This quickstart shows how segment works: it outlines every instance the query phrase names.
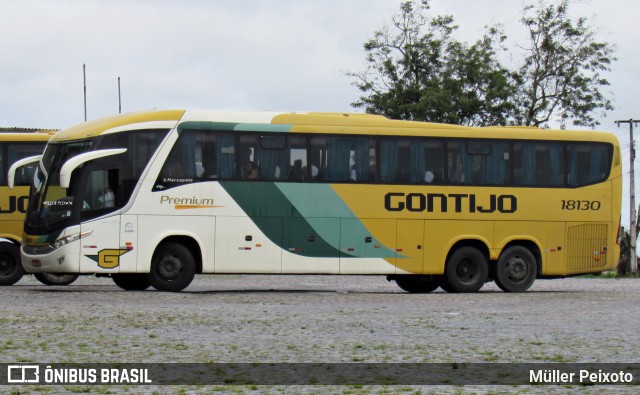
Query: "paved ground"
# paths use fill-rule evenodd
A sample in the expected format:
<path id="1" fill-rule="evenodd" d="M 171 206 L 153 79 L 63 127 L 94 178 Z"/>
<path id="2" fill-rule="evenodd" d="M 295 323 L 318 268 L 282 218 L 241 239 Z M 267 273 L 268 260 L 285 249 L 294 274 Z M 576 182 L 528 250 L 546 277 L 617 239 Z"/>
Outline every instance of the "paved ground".
<path id="1" fill-rule="evenodd" d="M 3 314 L 0 318 L 0 363 L 29 362 L 37 363 L 140 362 L 414 362 L 593 362 L 640 362 L 640 280 L 590 279 L 572 279 L 537 281 L 529 292 L 521 294 L 504 294 L 493 284 L 488 284 L 477 294 L 448 294 L 441 291 L 424 295 L 407 294 L 381 276 L 199 276 L 185 291 L 176 294 L 152 291 L 124 292 L 106 278 L 83 277 L 68 287 L 47 287 L 28 276 L 12 287 L 0 287 Z M 116 393 L 123 392 L 146 393 L 357 393 L 522 393 L 545 393 L 551 389 L 568 393 L 585 392 L 583 387 L 488 387 L 319 386 L 137 387 L 26 387 L 0 387 L 0 393 L 60 393 L 69 392 Z M 633 387 L 609 387 L 606 392 L 632 393 Z M 589 387 L 591 393 L 604 392 L 604 387 Z"/>

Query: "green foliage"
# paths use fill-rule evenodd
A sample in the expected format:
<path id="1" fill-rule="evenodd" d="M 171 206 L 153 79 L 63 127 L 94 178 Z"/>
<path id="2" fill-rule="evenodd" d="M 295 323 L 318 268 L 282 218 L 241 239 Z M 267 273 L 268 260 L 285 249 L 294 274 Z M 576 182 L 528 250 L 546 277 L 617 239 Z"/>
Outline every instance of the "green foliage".
<path id="1" fill-rule="evenodd" d="M 623 227 L 621 227 L 620 246 L 620 258 L 618 263 L 617 270 L 618 276 L 623 277 L 627 276 L 631 273 L 630 260 L 630 255 L 631 237 L 630 232 Z"/>
<path id="2" fill-rule="evenodd" d="M 525 49 L 526 55 L 518 74 L 523 83 L 518 93 L 517 104 L 519 110 L 516 116 L 516 123 L 528 126 L 541 126 L 554 118 L 563 125 L 570 119 L 575 126 L 594 126 L 598 124 L 592 113 L 598 110 L 612 110 L 613 106 L 601 91 L 601 87 L 608 86 L 609 82 L 599 74 L 610 70 L 609 65 L 616 59 L 612 56 L 613 48 L 609 43 L 596 42 L 597 32 L 586 18 L 582 17 L 574 21 L 568 16 L 569 0 L 565 0 L 549 5 L 540 0 L 537 8 L 530 6 L 525 7 L 521 21 L 528 30 L 530 42 L 529 47 Z"/>
<path id="3" fill-rule="evenodd" d="M 524 8 L 522 22 L 528 29 L 531 42 L 529 47 L 524 49 L 523 63 L 513 71 L 500 64 L 497 54 L 505 49 L 503 45 L 507 37 L 499 26 L 486 27 L 482 37 L 472 44 L 456 41 L 454 34 L 458 27 L 450 15 L 428 16 L 429 0 L 402 2 L 399 12 L 393 16 L 391 25 L 374 33 L 374 37 L 364 44 L 366 54 L 366 69 L 358 73 L 348 73 L 363 95 L 352 105 L 369 113 L 380 114 L 396 119 L 415 120 L 471 125 L 516 125 L 541 126 L 553 119 L 564 123 L 571 119 L 575 125 L 593 126 L 598 123 L 591 114 L 597 109 L 608 110 L 613 107 L 600 91 L 600 87 L 609 84 L 599 73 L 606 70 L 613 59 L 610 44 L 594 42 L 595 32 L 583 17 L 574 22 L 567 16 L 568 0 L 563 0 L 557 5 L 546 6 L 541 0 L 537 8 L 530 6 Z"/>

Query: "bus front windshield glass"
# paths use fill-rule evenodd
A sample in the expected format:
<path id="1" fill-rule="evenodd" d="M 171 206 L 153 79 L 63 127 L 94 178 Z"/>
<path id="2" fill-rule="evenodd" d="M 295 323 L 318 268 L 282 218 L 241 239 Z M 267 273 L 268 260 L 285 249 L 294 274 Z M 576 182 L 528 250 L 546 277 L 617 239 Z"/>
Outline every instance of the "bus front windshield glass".
<path id="1" fill-rule="evenodd" d="M 85 140 L 67 143 L 47 145 L 40 165 L 33 180 L 32 187 L 30 191 L 29 201 L 25 223 L 25 231 L 29 234 L 43 234 L 58 230 L 70 225 L 73 217 L 75 202 L 74 196 L 77 189 L 77 174 L 82 167 L 77 168 L 72 175 L 69 188 L 60 188 L 60 171 L 65 162 L 71 158 L 90 150 L 92 146 L 93 140 Z"/>

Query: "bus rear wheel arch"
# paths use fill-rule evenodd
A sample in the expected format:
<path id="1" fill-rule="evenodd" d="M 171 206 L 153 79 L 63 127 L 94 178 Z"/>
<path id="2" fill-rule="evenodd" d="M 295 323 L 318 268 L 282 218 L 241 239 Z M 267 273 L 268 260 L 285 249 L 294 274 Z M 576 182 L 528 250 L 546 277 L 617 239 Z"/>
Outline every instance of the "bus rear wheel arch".
<path id="1" fill-rule="evenodd" d="M 457 248 L 448 258 L 446 264 L 444 276 L 441 279 L 441 285 L 447 292 L 462 293 L 477 292 L 487 281 L 489 272 L 487 256 L 479 249 L 474 246 L 468 245 Z"/>
<path id="2" fill-rule="evenodd" d="M 172 241 L 161 243 L 154 253 L 151 265 L 151 269 L 148 276 L 149 282 L 154 288 L 160 291 L 175 292 L 179 292 L 188 286 L 194 278 L 196 271 L 196 261 L 191 250 L 181 243 Z"/>
<path id="3" fill-rule="evenodd" d="M 538 262 L 535 256 L 530 249 L 522 245 L 512 245 L 504 250 L 501 254 L 496 264 L 495 270 L 494 281 L 499 288 L 506 292 L 523 292 L 530 288 L 537 276 L 538 270 Z"/>

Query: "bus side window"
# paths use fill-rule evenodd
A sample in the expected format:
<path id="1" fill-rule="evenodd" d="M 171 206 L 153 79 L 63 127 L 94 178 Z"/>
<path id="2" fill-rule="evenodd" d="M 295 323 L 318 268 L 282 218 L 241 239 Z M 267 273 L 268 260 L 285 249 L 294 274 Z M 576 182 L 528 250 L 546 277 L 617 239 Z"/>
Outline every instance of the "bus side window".
<path id="1" fill-rule="evenodd" d="M 374 181 L 376 176 L 375 167 L 375 139 L 371 139 L 367 137 L 360 137 L 344 136 L 338 137 L 330 136 L 312 137 L 311 143 L 312 147 L 312 163 L 315 158 L 319 159 L 320 169 L 325 181 L 334 182 L 353 182 L 364 183 Z"/>
<path id="2" fill-rule="evenodd" d="M 569 168 L 567 173 L 568 185 L 574 187 L 587 185 L 602 181 L 607 178 L 608 174 L 609 165 L 611 158 L 608 147 L 604 144 L 584 143 L 572 143 L 568 145 L 568 164 Z"/>
<path id="3" fill-rule="evenodd" d="M 16 169 L 16 177 L 14 183 L 17 186 L 28 186 L 31 184 L 31 180 L 33 180 L 34 175 L 37 168 L 37 164 L 27 164 L 29 165 L 22 166 Z"/>
<path id="4" fill-rule="evenodd" d="M 81 210 L 83 220 L 93 218 L 120 206 L 120 200 L 118 187 L 119 185 L 119 169 L 101 169 L 91 171 L 88 176 L 82 196 L 83 201 Z"/>
<path id="5" fill-rule="evenodd" d="M 289 151 L 290 165 L 289 169 L 288 180 L 294 182 L 303 182 L 309 180 L 309 170 L 307 164 L 307 156 L 306 137 L 302 136 L 289 136 Z M 316 175 L 317 173 L 317 166 L 316 168 Z"/>

